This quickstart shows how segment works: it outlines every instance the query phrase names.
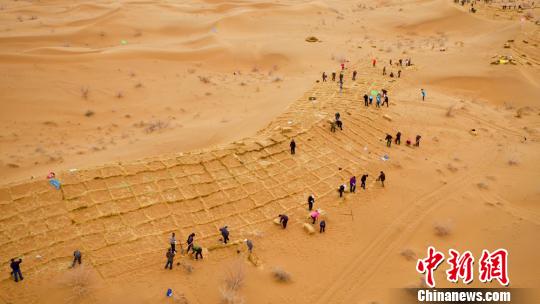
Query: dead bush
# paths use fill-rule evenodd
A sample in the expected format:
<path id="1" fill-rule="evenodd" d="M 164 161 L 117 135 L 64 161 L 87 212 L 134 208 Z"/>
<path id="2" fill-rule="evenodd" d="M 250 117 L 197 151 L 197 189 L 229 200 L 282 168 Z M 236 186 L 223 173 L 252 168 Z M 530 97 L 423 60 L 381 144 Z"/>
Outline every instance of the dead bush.
<path id="1" fill-rule="evenodd" d="M 408 261 L 412 261 L 417 259 L 417 255 L 415 254 L 413 250 L 409 249 L 405 249 L 399 254 L 402 256 Z"/>
<path id="2" fill-rule="evenodd" d="M 447 236 L 451 233 L 451 229 L 449 225 L 445 224 L 442 224 L 438 223 L 440 224 L 435 224 L 434 228 L 436 236 L 443 237 Z"/>
<path id="3" fill-rule="evenodd" d="M 95 112 L 91 110 L 87 110 L 84 115 L 87 117 L 91 117 L 91 116 L 95 115 Z"/>
<path id="4" fill-rule="evenodd" d="M 276 281 L 285 283 L 291 281 L 291 277 L 290 273 L 289 273 L 281 268 L 282 267 L 274 267 L 272 271 L 272 275 Z"/>
<path id="5" fill-rule="evenodd" d="M 177 266 L 181 266 L 186 273 L 190 274 L 192 273 L 194 269 L 192 265 L 188 263 L 181 262 L 177 262 Z"/>
<path id="6" fill-rule="evenodd" d="M 199 76 L 199 79 L 202 83 L 206 84 L 210 84 L 211 82 L 209 78 L 204 76 Z"/>
<path id="7" fill-rule="evenodd" d="M 481 182 L 477 183 L 477 186 L 479 189 L 486 190 L 489 188 L 488 184 L 485 182 Z"/>
<path id="8" fill-rule="evenodd" d="M 144 128 L 144 131 L 147 133 L 151 133 L 167 128 L 169 125 L 169 123 L 164 121 L 158 120 L 156 121 L 147 123 Z"/>
<path id="9" fill-rule="evenodd" d="M 237 260 L 227 269 L 224 281 L 225 285 L 220 289 L 221 299 L 222 304 L 240 304 L 244 303 L 244 299 L 238 295 L 238 291 L 244 283 L 245 277 L 245 271 L 244 266 L 241 260 Z"/>
<path id="10" fill-rule="evenodd" d="M 228 269 L 226 274 L 225 281 L 226 288 L 230 290 L 237 291 L 241 287 L 244 282 L 245 276 L 245 270 L 243 265 L 241 261 L 237 261 L 232 265 Z"/>
<path id="11" fill-rule="evenodd" d="M 70 295 L 66 299 L 68 303 L 78 303 L 91 297 L 92 293 L 95 288 L 93 279 L 89 270 L 88 271 L 84 266 L 76 268 L 69 271 L 63 279 L 62 283 L 66 286 L 70 293 Z"/>
<path id="12" fill-rule="evenodd" d="M 221 299 L 221 303 L 224 304 L 244 304 L 244 299 L 240 296 L 238 295 L 236 291 L 227 289 L 228 288 L 222 288 L 220 289 Z"/>

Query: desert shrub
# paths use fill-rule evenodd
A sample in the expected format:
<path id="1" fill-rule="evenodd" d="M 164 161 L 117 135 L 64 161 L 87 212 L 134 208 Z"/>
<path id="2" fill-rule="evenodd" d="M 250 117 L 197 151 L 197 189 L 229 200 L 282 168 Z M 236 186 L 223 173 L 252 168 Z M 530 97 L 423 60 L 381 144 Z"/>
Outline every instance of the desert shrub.
<path id="1" fill-rule="evenodd" d="M 272 276 L 279 282 L 289 282 L 291 281 L 291 277 L 290 273 L 289 273 L 281 268 L 282 267 L 275 267 L 272 271 Z"/>
<path id="2" fill-rule="evenodd" d="M 443 237 L 447 236 L 451 233 L 451 229 L 449 225 L 445 224 L 442 224 L 438 223 L 440 224 L 435 224 L 434 228 L 436 236 Z"/>

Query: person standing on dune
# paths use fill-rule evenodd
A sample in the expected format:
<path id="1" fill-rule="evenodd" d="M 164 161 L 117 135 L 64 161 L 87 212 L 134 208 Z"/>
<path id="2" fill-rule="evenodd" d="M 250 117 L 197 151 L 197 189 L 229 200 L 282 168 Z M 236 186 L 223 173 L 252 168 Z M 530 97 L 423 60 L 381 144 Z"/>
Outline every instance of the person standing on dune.
<path id="1" fill-rule="evenodd" d="M 171 248 L 169 248 L 166 254 L 167 262 L 165 266 L 165 269 L 169 268 L 169 270 L 172 270 L 175 253 L 174 252 Z"/>
<path id="2" fill-rule="evenodd" d="M 387 134 L 385 138 L 387 147 L 391 147 L 392 139 L 393 139 L 391 135 L 389 134 Z"/>
<path id="3" fill-rule="evenodd" d="M 399 131 L 396 133 L 395 144 L 400 145 L 401 141 L 401 132 Z"/>
<path id="4" fill-rule="evenodd" d="M 343 197 L 343 192 L 344 194 L 345 188 L 346 188 L 344 184 L 343 184 L 339 186 L 338 190 L 340 198 Z"/>
<path id="5" fill-rule="evenodd" d="M 354 70 L 352 76 L 352 80 L 355 81 L 356 80 L 357 72 L 358 71 Z"/>
<path id="6" fill-rule="evenodd" d="M 356 188 L 356 176 L 352 176 L 350 179 L 350 192 L 353 193 L 355 192 Z"/>
<path id="7" fill-rule="evenodd" d="M 364 97 L 364 104 L 366 107 L 369 106 L 368 102 L 368 98 L 369 98 L 367 94 L 366 94 L 362 97 Z"/>
<path id="8" fill-rule="evenodd" d="M 364 174 L 363 176 L 362 174 L 361 181 L 361 186 L 365 191 L 366 187 L 366 182 L 368 175 L 369 174 Z"/>
<path id="9" fill-rule="evenodd" d="M 376 66 L 376 62 L 377 62 L 376 58 L 373 58 L 372 61 L 372 66 L 375 67 Z"/>
<path id="10" fill-rule="evenodd" d="M 189 253 L 190 249 L 194 248 L 193 247 L 193 245 L 195 234 L 196 233 L 191 233 L 188 237 L 187 242 L 186 242 L 188 246 L 187 247 L 186 254 Z"/>
<path id="11" fill-rule="evenodd" d="M 378 94 L 376 96 L 376 107 L 379 108 L 380 108 L 381 100 L 381 96 L 382 95 Z"/>
<path id="12" fill-rule="evenodd" d="M 172 233 L 170 240 L 171 251 L 172 250 L 175 254 L 176 252 L 176 247 L 175 247 L 177 242 L 176 240 L 175 233 Z"/>
<path id="13" fill-rule="evenodd" d="M 344 75 L 342 71 L 339 76 L 339 80 L 340 84 L 343 84 Z"/>
<path id="14" fill-rule="evenodd" d="M 228 244 L 227 243 L 229 240 L 229 235 L 228 226 L 225 226 L 219 229 L 221 233 L 223 240 L 224 244 Z"/>
<path id="15" fill-rule="evenodd" d="M 288 221 L 288 216 L 284 214 L 279 214 L 280 224 L 282 225 L 283 229 L 286 229 Z"/>
<path id="16" fill-rule="evenodd" d="M 325 82 L 326 82 L 327 76 L 325 72 L 323 72 L 322 75 L 322 81 Z"/>
<path id="17" fill-rule="evenodd" d="M 250 240 L 249 239 L 245 239 L 244 242 L 245 242 L 248 249 L 248 252 L 251 254 L 253 250 L 253 242 Z"/>
<path id="18" fill-rule="evenodd" d="M 319 225 L 320 227 L 320 233 L 321 233 L 325 232 L 326 224 L 325 220 L 321 220 Z"/>
<path id="19" fill-rule="evenodd" d="M 426 96 L 426 92 L 422 87 L 421 92 L 422 100 L 424 101 Z"/>
<path id="20" fill-rule="evenodd" d="M 421 136 L 419 135 L 416 136 L 415 146 L 418 147 L 419 147 L 420 143 Z"/>
<path id="21" fill-rule="evenodd" d="M 22 281 L 24 279 L 22 275 L 22 273 L 20 269 L 20 264 L 22 263 L 22 259 L 20 258 L 16 261 L 13 257 L 11 260 L 10 266 L 12 270 L 12 272 L 11 272 L 16 283 L 17 282 L 20 280 Z"/>
<path id="22" fill-rule="evenodd" d="M 371 105 L 373 101 L 373 97 L 371 94 L 369 97 L 369 105 Z"/>
<path id="23" fill-rule="evenodd" d="M 320 214 L 319 210 L 315 210 L 310 213 L 310 216 L 312 220 L 312 224 L 315 224 L 320 215 Z"/>
<path id="24" fill-rule="evenodd" d="M 75 250 L 73 254 L 74 257 L 71 268 L 74 268 L 77 262 L 80 266 L 82 262 L 82 255 L 80 251 L 79 250 Z"/>
<path id="25" fill-rule="evenodd" d="M 386 75 L 386 66 L 384 66 L 383 69 L 382 74 L 383 76 Z"/>
<path id="26" fill-rule="evenodd" d="M 296 144 L 293 138 L 290 143 L 290 147 L 291 155 L 294 155 L 295 154 Z"/>
<path id="27" fill-rule="evenodd" d="M 384 97 L 382 105 L 383 107 L 386 102 L 387 107 L 389 107 L 389 99 L 387 95 L 385 94 L 384 93 Z"/>
<path id="28" fill-rule="evenodd" d="M 380 181 L 382 186 L 383 187 L 384 187 L 385 177 L 385 173 L 382 171 L 380 171 L 380 174 L 378 178 L 377 177 L 377 181 Z"/>
<path id="29" fill-rule="evenodd" d="M 312 193 L 308 198 L 308 210 L 311 211 L 312 211 L 313 206 L 315 201 L 314 195 Z"/>
<path id="30" fill-rule="evenodd" d="M 332 72 L 332 81 L 335 81 L 336 79 L 336 73 L 334 72 Z"/>

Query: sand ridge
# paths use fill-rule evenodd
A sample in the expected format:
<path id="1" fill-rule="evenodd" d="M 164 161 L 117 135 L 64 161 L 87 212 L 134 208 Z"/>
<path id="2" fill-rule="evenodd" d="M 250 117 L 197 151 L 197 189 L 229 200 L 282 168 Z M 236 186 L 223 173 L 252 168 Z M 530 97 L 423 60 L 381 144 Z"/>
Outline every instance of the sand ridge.
<path id="1" fill-rule="evenodd" d="M 356 82 L 351 82 L 340 94 L 335 82 L 318 84 L 253 138 L 247 138 L 225 146 L 172 156 L 158 157 L 137 162 L 117 164 L 58 174 L 63 186 L 58 192 L 44 180 L 4 187 L 2 191 L 5 227 L 9 227 L 4 233 L 37 245 L 32 247 L 35 251 L 22 254 L 29 257 L 44 251 L 65 253 L 26 264 L 29 271 L 47 268 L 55 269 L 69 258 L 70 252 L 65 249 L 78 243 L 98 269 L 105 268 L 107 276 L 114 276 L 124 271 L 132 271 L 134 266 L 143 267 L 145 262 L 155 263 L 147 257 L 163 250 L 162 236 L 170 231 L 181 231 L 178 238 L 183 239 L 195 229 L 206 246 L 215 242 L 220 225 L 228 224 L 234 234 L 267 224 L 278 214 L 304 205 L 307 187 L 322 196 L 334 192 L 339 179 L 346 179 L 353 168 L 345 168 L 336 175 L 331 168 L 338 160 L 334 159 L 332 150 L 325 146 L 325 139 L 330 139 L 328 119 L 333 116 L 334 111 L 341 112 L 346 118 L 347 137 L 338 141 L 349 141 L 340 148 L 345 153 L 339 161 L 359 162 L 351 153 L 361 150 L 364 142 L 376 141 L 385 132 L 379 127 L 372 127 L 361 134 L 355 129 L 376 119 L 381 120 L 381 112 L 365 113 L 358 103 L 363 92 L 384 87 L 391 92 L 392 84 L 381 80 L 373 82 L 368 77 L 367 69 L 363 68 Z M 17 255 L 20 240 L 6 238 L 3 245 L 2 258 Z M 301 152 L 296 158 L 288 155 L 288 143 L 290 138 L 295 138 Z M 27 224 L 13 226 L 7 223 L 20 220 Z M 348 67 L 346 78 L 350 78 L 353 67 Z M 7 211 L 16 209 L 25 214 L 14 214 Z M 377 149 L 373 153 L 381 156 L 384 151 Z M 129 265 L 122 265 L 119 261 L 126 261 Z M 317 97 L 312 102 L 308 97 Z M 130 253 L 125 256 L 117 252 Z"/>

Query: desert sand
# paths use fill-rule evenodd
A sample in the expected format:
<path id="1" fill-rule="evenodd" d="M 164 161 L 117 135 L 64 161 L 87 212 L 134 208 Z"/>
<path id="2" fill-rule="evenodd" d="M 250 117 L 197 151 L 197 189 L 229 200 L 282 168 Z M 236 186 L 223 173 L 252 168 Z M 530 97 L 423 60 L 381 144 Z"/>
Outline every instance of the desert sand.
<path id="1" fill-rule="evenodd" d="M 470 6 L 442 0 L 380 1 L 215 1 L 20 1 L 0 1 L 0 178 L 0 258 L 3 274 L 0 281 L 0 303 L 228 303 L 276 303 L 396 303 L 394 289 L 421 286 L 422 278 L 414 267 L 430 245 L 444 252 L 452 248 L 480 256 L 482 249 L 508 249 L 511 287 L 538 288 L 539 281 L 540 186 L 540 51 L 539 5 L 523 10 L 501 10 L 502 2 L 475 4 L 476 13 L 469 12 Z M 196 232 L 196 243 L 205 248 L 203 261 L 178 253 L 173 271 L 163 269 L 171 231 L 183 245 L 190 232 Z M 325 210 L 326 233 L 307 234 L 303 227 L 308 217 L 307 196 L 315 194 L 315 207 Z M 389 91 L 390 107 L 364 107 L 362 95 L 381 88 Z M 337 186 L 368 173 L 367 189 L 338 196 Z M 9 276 L 9 259 L 22 256 L 24 280 L 16 284 Z M 321 82 L 321 73 L 339 72 L 341 62 L 345 64 L 343 91 L 334 81 Z M 344 129 L 332 134 L 329 123 L 336 112 L 341 113 Z M 218 227 L 229 226 L 232 244 L 221 246 Z M 386 147 L 384 137 L 402 131 L 402 144 Z M 69 269 L 75 249 L 83 252 L 83 266 Z M 290 217 L 286 231 L 273 222 L 280 212 Z M 452 287 L 441 269 L 436 272 L 437 287 Z M 231 277 L 243 277 L 241 286 L 231 293 L 226 289 Z M 45 178 L 52 170 L 63 185 L 58 191 Z M 419 148 L 403 144 L 418 134 L 422 136 Z M 276 269 L 291 275 L 287 282 L 275 281 Z M 384 189 L 375 179 L 382 169 L 388 176 Z M 255 245 L 251 257 L 242 241 L 248 237 Z M 396 60 L 410 58 L 413 66 L 396 67 Z M 295 156 L 289 154 L 289 142 L 293 137 L 298 145 Z M 511 56 L 512 63 L 494 65 L 500 56 Z M 390 78 L 388 74 L 402 69 L 401 77 Z M 421 101 L 420 88 L 427 90 L 426 101 Z M 174 291 L 172 299 L 165 296 L 168 287 Z M 356 81 L 350 80 L 353 70 L 359 72 Z M 476 279 L 470 286 L 485 286 Z M 318 42 L 305 41 L 313 35 Z"/>

